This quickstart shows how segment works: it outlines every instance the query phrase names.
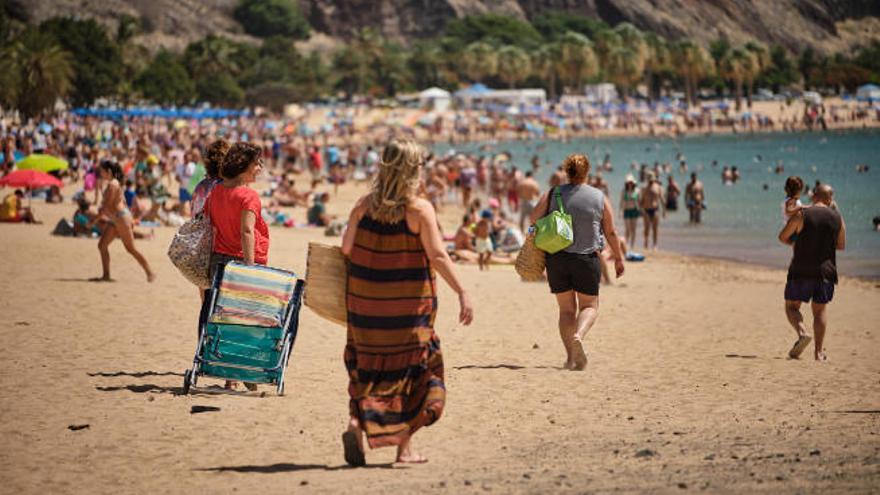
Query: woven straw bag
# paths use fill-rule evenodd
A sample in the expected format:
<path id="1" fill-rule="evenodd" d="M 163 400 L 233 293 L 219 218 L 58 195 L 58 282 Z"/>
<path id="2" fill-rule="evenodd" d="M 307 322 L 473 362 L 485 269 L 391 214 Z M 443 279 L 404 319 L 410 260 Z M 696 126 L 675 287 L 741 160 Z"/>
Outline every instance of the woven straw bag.
<path id="1" fill-rule="evenodd" d="M 181 226 L 175 234 L 168 249 L 168 255 L 172 262 L 186 279 L 203 290 L 211 286 L 210 273 L 210 259 L 213 246 L 213 227 L 207 215 L 198 215 Z"/>
<path id="2" fill-rule="evenodd" d="M 347 326 L 347 309 L 346 305 L 347 273 L 346 261 L 339 247 L 310 242 L 308 249 L 304 303 L 318 315 L 332 322 L 343 326 Z"/>
<path id="3" fill-rule="evenodd" d="M 526 239 L 515 262 L 515 269 L 523 281 L 532 282 L 544 280 L 545 259 L 546 253 L 535 246 L 535 234 L 529 234 Z"/>

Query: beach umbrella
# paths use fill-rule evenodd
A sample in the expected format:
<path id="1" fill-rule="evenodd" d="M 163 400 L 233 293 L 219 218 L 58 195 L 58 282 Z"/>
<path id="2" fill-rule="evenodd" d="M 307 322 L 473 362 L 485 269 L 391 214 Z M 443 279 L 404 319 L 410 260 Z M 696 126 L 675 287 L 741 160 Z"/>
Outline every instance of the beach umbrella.
<path id="1" fill-rule="evenodd" d="M 63 185 L 61 180 L 49 174 L 35 170 L 15 170 L 4 177 L 0 178 L 0 186 L 32 188 L 38 188 L 55 186 L 62 187 Z"/>
<path id="2" fill-rule="evenodd" d="M 64 170 L 68 169 L 68 162 L 64 160 L 51 155 L 39 154 L 31 154 L 20 161 L 16 165 L 19 170 L 33 170 L 42 172 L 46 172 Z"/>

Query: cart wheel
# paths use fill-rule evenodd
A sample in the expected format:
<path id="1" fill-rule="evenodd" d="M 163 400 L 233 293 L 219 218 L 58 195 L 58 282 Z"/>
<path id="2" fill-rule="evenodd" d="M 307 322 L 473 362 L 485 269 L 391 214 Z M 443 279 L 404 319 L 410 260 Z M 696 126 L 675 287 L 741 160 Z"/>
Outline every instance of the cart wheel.
<path id="1" fill-rule="evenodd" d="M 190 390 L 191 384 L 191 378 L 192 374 L 191 370 L 186 370 L 184 375 L 183 388 L 183 395 L 188 395 Z"/>

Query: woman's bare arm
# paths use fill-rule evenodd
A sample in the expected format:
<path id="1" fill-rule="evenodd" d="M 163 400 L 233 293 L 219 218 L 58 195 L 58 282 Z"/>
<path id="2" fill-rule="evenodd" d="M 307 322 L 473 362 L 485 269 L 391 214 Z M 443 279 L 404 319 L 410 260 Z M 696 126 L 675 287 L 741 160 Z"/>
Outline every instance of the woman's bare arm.
<path id="1" fill-rule="evenodd" d="M 468 295 L 458 279 L 454 269 L 454 265 L 446 250 L 442 237 L 437 226 L 436 214 L 432 205 L 426 200 L 420 199 L 415 202 L 414 209 L 418 216 L 419 222 L 419 236 L 427 256 L 432 266 L 455 292 L 459 295 L 460 309 L 459 321 L 465 325 L 469 325 L 473 318 L 473 310 Z"/>
<path id="2" fill-rule="evenodd" d="M 244 210 L 241 214 L 241 241 L 243 256 L 243 260 L 246 265 L 254 265 L 255 241 L 254 230 L 256 222 L 256 216 L 254 212 L 250 210 Z"/>
<path id="3" fill-rule="evenodd" d="M 357 231 L 357 226 L 366 211 L 366 207 L 369 199 L 369 195 L 362 197 L 355 205 L 350 214 L 346 229 L 343 236 L 341 249 L 344 256 L 350 257 L 351 253 L 352 252 Z"/>

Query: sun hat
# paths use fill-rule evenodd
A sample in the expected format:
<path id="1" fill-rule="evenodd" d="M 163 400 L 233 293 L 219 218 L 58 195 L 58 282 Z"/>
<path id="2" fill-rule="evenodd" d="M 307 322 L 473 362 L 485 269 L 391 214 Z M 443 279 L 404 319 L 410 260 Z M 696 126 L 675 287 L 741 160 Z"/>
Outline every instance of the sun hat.
<path id="1" fill-rule="evenodd" d="M 632 182 L 632 183 L 636 183 L 636 181 L 633 175 L 631 174 L 627 174 L 625 178 L 625 182 L 627 183 Z"/>

